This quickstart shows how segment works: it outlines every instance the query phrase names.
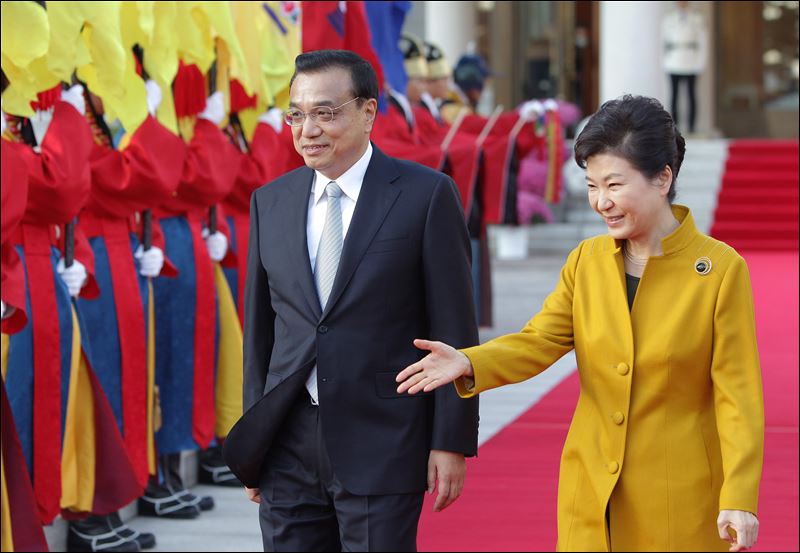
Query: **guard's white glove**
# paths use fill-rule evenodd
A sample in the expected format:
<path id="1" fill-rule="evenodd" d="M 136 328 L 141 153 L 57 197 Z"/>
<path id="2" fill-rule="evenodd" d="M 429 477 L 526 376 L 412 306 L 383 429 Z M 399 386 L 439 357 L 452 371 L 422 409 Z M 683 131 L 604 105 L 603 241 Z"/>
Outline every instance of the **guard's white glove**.
<path id="1" fill-rule="evenodd" d="M 206 119 L 219 126 L 225 116 L 224 99 L 223 93 L 221 91 L 217 91 L 207 98 L 206 107 L 197 117 L 201 119 Z"/>
<path id="2" fill-rule="evenodd" d="M 210 235 L 207 229 L 203 229 L 202 235 L 206 242 L 209 255 L 213 262 L 220 262 L 226 255 L 228 247 L 228 241 L 225 235 L 221 232 L 217 231 Z"/>
<path id="3" fill-rule="evenodd" d="M 85 266 L 77 260 L 74 260 L 72 265 L 68 268 L 65 267 L 64 260 L 62 257 L 57 264 L 57 271 L 66 285 L 68 289 L 70 296 L 77 297 L 87 280 L 87 272 Z"/>
<path id="4" fill-rule="evenodd" d="M 558 111 L 558 103 L 553 99 L 546 99 L 543 104 L 546 111 Z"/>
<path id="5" fill-rule="evenodd" d="M 6 304 L 1 299 L 0 302 L 0 319 L 4 319 L 5 318 L 6 310 Z"/>
<path id="6" fill-rule="evenodd" d="M 284 123 L 283 113 L 278 107 L 273 107 L 259 116 L 257 121 L 265 123 L 272 127 L 277 134 L 281 134 Z"/>
<path id="7" fill-rule="evenodd" d="M 145 83 L 145 86 L 147 98 L 147 104 L 150 115 L 155 116 L 158 109 L 162 101 L 163 97 L 161 89 L 157 82 L 149 78 Z"/>
<path id="8" fill-rule="evenodd" d="M 7 127 L 6 119 L 6 115 L 5 112 L 0 109 L 0 126 L 2 127 L 0 131 L 0 134 L 4 133 Z"/>
<path id="9" fill-rule="evenodd" d="M 30 120 L 31 125 L 37 145 L 37 147 L 41 147 L 47 131 L 52 121 L 54 108 L 50 108 L 45 110 L 36 110 Z"/>
<path id="10" fill-rule="evenodd" d="M 756 516 L 749 512 L 738 510 L 721 510 L 717 520 L 718 529 L 720 538 L 732 544 L 728 551 L 742 551 L 751 548 L 757 540 L 758 536 L 759 522 Z M 734 529 L 736 536 L 735 540 L 728 532 L 728 528 Z"/>
<path id="11" fill-rule="evenodd" d="M 520 106 L 519 113 L 521 118 L 527 121 L 535 121 L 544 111 L 544 105 L 538 100 L 530 100 L 525 102 Z"/>
<path id="12" fill-rule="evenodd" d="M 162 250 L 158 247 L 152 246 L 145 251 L 142 245 L 139 245 L 133 256 L 139 261 L 139 271 L 142 276 L 153 278 L 158 277 L 164 264 L 164 255 Z"/>
<path id="13" fill-rule="evenodd" d="M 85 115 L 85 107 L 84 90 L 83 86 L 79 84 L 75 84 L 67 90 L 61 92 L 61 100 L 73 106 L 81 115 Z"/>

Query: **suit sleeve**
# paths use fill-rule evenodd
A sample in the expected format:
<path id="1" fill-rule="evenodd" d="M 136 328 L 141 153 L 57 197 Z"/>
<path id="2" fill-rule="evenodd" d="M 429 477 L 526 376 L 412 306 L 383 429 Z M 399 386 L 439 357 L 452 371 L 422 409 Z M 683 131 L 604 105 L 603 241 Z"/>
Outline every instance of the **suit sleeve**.
<path id="1" fill-rule="evenodd" d="M 723 278 L 714 315 L 713 354 L 711 368 L 716 416 L 723 464 L 723 481 L 719 501 L 720 510 L 727 509 L 742 510 L 757 514 L 758 492 L 763 460 L 764 434 L 764 407 L 760 364 L 756 339 L 754 310 L 749 273 L 744 260 L 738 256 Z"/>
<path id="2" fill-rule="evenodd" d="M 429 207 L 423 239 L 423 263 L 430 339 L 444 342 L 459 348 L 478 344 L 478 335 L 474 304 L 470 266 L 471 249 L 466 225 L 455 185 L 449 177 L 444 177 L 436 185 Z M 478 399 L 460 400 L 453 387 L 448 386 L 436 390 L 431 449 L 459 452 L 469 456 L 477 454 L 478 422 Z"/>
<path id="3" fill-rule="evenodd" d="M 475 379 L 460 378 L 454 382 L 460 396 L 470 397 L 486 390 L 526 380 L 542 372 L 574 347 L 573 322 L 573 299 L 578 260 L 583 245 L 572 251 L 562 270 L 559 282 L 553 292 L 546 298 L 541 311 L 530 320 L 520 332 L 501 336 L 482 345 L 462 350 L 472 363 Z"/>
<path id="4" fill-rule="evenodd" d="M 244 365 L 243 386 L 243 405 L 245 412 L 262 397 L 274 342 L 274 324 L 275 314 L 272 308 L 267 275 L 260 258 L 259 247 L 259 212 L 257 199 L 258 194 L 254 193 L 251 200 L 250 217 L 250 230 L 245 291 L 243 350 Z"/>

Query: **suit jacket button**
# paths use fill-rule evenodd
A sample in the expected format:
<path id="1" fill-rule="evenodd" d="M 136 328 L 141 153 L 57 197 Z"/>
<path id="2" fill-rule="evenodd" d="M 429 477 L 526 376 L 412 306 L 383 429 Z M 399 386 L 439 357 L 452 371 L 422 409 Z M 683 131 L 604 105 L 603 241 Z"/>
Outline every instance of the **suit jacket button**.
<path id="1" fill-rule="evenodd" d="M 619 363 L 617 366 L 616 371 L 617 369 L 618 374 L 623 376 L 627 374 L 628 374 L 629 370 L 630 370 L 629 366 L 625 363 Z"/>
<path id="2" fill-rule="evenodd" d="M 318 328 L 318 332 L 322 334 L 327 333 L 328 329 L 328 327 L 324 325 L 320 325 Z"/>
<path id="3" fill-rule="evenodd" d="M 608 463 L 607 468 L 610 474 L 615 474 L 619 471 L 619 465 L 616 461 L 612 461 Z"/>
<path id="4" fill-rule="evenodd" d="M 624 415 L 623 413 L 618 411 L 612 414 L 611 417 L 614 423 L 618 425 L 622 424 L 624 420 Z"/>

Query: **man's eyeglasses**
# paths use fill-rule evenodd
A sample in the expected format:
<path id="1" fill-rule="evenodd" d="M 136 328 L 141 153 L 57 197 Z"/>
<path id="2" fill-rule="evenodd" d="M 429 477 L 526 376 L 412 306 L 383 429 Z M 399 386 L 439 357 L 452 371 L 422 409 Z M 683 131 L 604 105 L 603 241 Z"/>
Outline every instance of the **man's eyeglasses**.
<path id="1" fill-rule="evenodd" d="M 342 104 L 338 107 L 320 106 L 314 107 L 308 113 L 295 108 L 291 108 L 284 113 L 284 120 L 287 125 L 295 127 L 303 125 L 307 115 L 315 123 L 328 123 L 333 121 L 336 112 L 346 105 L 359 99 L 359 97 L 356 97 L 351 100 Z"/>

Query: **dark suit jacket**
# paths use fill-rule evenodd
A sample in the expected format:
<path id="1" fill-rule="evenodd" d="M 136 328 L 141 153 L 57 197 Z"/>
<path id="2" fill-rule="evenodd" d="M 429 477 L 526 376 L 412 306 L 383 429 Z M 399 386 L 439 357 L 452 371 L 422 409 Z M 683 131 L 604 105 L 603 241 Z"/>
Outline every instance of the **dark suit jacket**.
<path id="1" fill-rule="evenodd" d="M 324 313 L 321 309 L 309 260 L 306 237 L 308 202 L 315 171 L 303 166 L 254 191 L 251 202 L 251 228 L 245 297 L 244 368 L 244 419 L 226 441 L 226 459 L 247 486 L 255 487 L 265 451 L 299 394 L 307 394 L 303 386 L 312 366 L 317 362 L 320 418 L 325 442 L 336 476 L 349 492 L 360 495 L 411 493 L 425 489 L 429 450 L 437 449 L 474 455 L 477 449 L 478 401 L 459 399 L 453 386 L 414 396 L 397 394 L 395 377 L 401 369 L 425 356 L 413 344 L 414 337 L 440 340 L 459 348 L 478 344 L 470 272 L 470 244 L 457 190 L 451 178 L 418 164 L 388 157 L 373 146 L 373 152 L 345 241 L 337 275 Z"/>

